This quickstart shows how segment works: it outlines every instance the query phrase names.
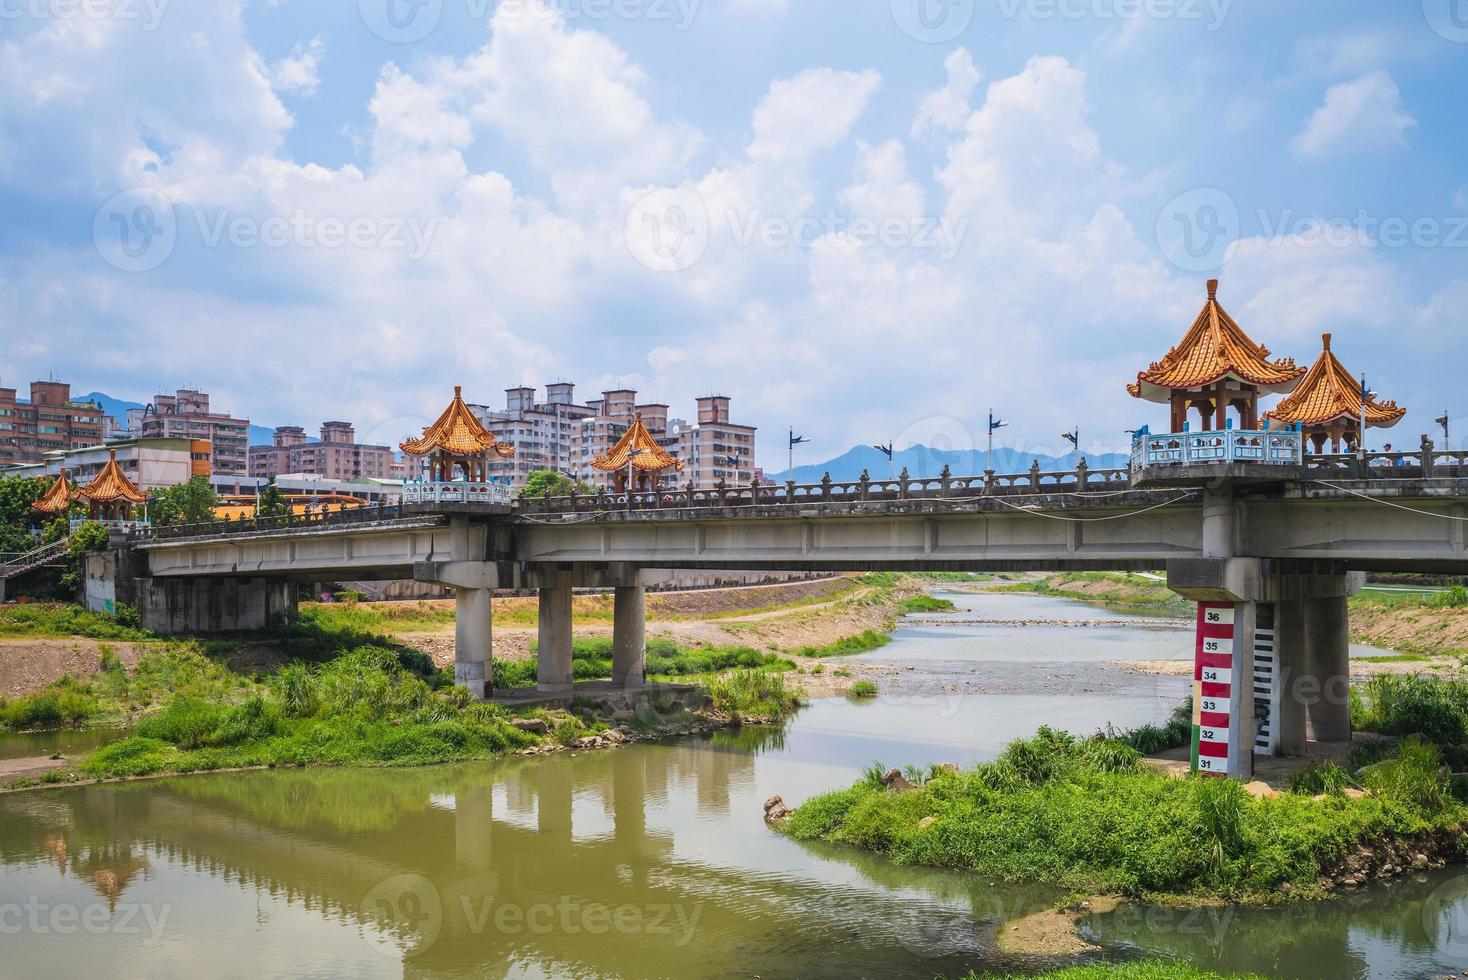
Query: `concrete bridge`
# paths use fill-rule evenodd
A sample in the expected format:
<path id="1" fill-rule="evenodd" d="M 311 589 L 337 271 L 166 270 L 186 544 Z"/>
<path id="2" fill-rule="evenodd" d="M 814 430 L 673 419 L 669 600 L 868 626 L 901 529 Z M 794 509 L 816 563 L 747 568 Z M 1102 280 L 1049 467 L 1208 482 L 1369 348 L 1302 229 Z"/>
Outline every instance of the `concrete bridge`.
<path id="1" fill-rule="evenodd" d="M 1212 653 L 1206 703 L 1218 708 L 1198 721 L 1207 737 L 1226 743 L 1229 772 L 1247 773 L 1252 751 L 1297 753 L 1307 740 L 1349 739 L 1347 600 L 1371 570 L 1468 574 L 1468 459 L 1425 446 L 1422 453 L 1268 460 L 1135 459 L 1129 469 L 926 478 L 730 488 L 538 499 L 515 504 L 433 503 L 351 512 L 310 521 L 264 520 L 136 531 L 89 567 L 88 591 L 139 606 L 145 625 L 164 632 L 255 629 L 290 611 L 297 582 L 411 578 L 454 588 L 457 596 L 457 681 L 483 697 L 490 690 L 491 602 L 496 590 L 539 590 L 538 682 L 543 694 L 565 696 L 572 690 L 572 596 L 575 588 L 614 589 L 614 683 L 635 688 L 644 683 L 645 591 L 675 569 L 970 571 L 1167 569 L 1168 587 L 1215 610 L 1228 606 L 1226 644 L 1199 620 L 1200 665 Z"/>

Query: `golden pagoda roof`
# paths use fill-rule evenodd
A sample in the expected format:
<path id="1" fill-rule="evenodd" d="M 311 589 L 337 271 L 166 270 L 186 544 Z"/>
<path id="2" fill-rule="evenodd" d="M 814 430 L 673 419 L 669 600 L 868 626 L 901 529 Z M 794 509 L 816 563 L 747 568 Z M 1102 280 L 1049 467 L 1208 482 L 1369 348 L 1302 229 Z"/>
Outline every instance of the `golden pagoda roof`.
<path id="1" fill-rule="evenodd" d="M 32 509 L 43 514 L 57 514 L 65 512 L 77 498 L 78 491 L 70 479 L 68 471 L 63 468 L 57 478 L 43 496 L 32 504 Z"/>
<path id="2" fill-rule="evenodd" d="M 607 454 L 591 462 L 592 467 L 603 472 L 616 471 L 630 466 L 634 469 L 647 472 L 658 472 L 669 469 L 682 470 L 684 465 L 657 443 L 639 414 L 623 436 Z"/>
<path id="3" fill-rule="evenodd" d="M 436 422 L 425 428 L 422 439 L 407 439 L 399 445 L 405 453 L 415 456 L 426 456 L 439 449 L 448 455 L 466 457 L 488 453 L 508 458 L 514 455 L 514 447 L 499 442 L 479 421 L 468 408 L 462 398 L 462 386 L 456 386 L 453 400 Z"/>
<path id="4" fill-rule="evenodd" d="M 1363 409 L 1361 383 L 1353 377 L 1331 350 L 1332 335 L 1327 333 L 1323 335 L 1323 351 L 1295 390 L 1272 411 L 1266 414 L 1265 418 L 1283 423 L 1310 426 L 1322 425 L 1341 418 L 1361 420 Z M 1365 419 L 1368 426 L 1387 428 L 1394 426 L 1406 413 L 1406 409 L 1397 406 L 1394 401 L 1378 402 L 1369 396 L 1365 401 Z"/>
<path id="5" fill-rule="evenodd" d="M 147 495 L 136 486 L 122 471 L 116 460 L 116 450 L 111 450 L 108 462 L 93 480 L 80 490 L 80 494 L 90 501 L 101 504 L 109 503 L 119 500 L 134 504 L 146 503 Z"/>
<path id="6" fill-rule="evenodd" d="M 1199 388 L 1231 377 L 1259 389 L 1262 393 L 1281 393 L 1291 390 L 1305 373 L 1290 357 L 1272 361 L 1269 349 L 1254 342 L 1217 301 L 1218 280 L 1209 280 L 1207 302 L 1187 334 L 1163 359 L 1139 374 L 1136 383 L 1127 387 L 1132 396 L 1165 403 L 1174 390 Z"/>

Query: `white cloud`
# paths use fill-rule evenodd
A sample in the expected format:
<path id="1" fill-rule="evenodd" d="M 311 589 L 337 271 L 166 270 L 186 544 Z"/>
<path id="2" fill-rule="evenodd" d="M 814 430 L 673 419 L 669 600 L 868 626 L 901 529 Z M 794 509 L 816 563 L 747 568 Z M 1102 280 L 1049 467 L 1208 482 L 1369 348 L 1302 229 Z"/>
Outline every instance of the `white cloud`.
<path id="1" fill-rule="evenodd" d="M 874 71 L 850 72 L 822 68 L 805 71 L 792 78 L 773 83 L 754 115 L 754 137 L 747 154 L 756 161 L 774 163 L 800 162 L 844 138 L 880 84 L 880 76 Z"/>
<path id="2" fill-rule="evenodd" d="M 944 87 L 930 93 L 924 97 L 911 131 L 914 137 L 943 134 L 959 129 L 970 113 L 972 96 L 982 78 L 982 73 L 975 65 L 969 52 L 960 47 L 945 60 L 947 81 Z"/>
<path id="3" fill-rule="evenodd" d="M 1407 132 L 1418 123 L 1403 107 L 1400 91 L 1387 71 L 1376 71 L 1349 82 L 1337 84 L 1328 89 L 1324 102 L 1314 113 L 1294 142 L 1295 151 L 1305 155 L 1319 157 L 1348 153 L 1356 154 L 1405 145 Z"/>
<path id="4" fill-rule="evenodd" d="M 318 35 L 307 44 L 294 46 L 290 55 L 275 62 L 270 71 L 272 85 L 277 92 L 308 96 L 314 94 L 319 84 L 319 67 L 324 54 L 324 43 Z"/>

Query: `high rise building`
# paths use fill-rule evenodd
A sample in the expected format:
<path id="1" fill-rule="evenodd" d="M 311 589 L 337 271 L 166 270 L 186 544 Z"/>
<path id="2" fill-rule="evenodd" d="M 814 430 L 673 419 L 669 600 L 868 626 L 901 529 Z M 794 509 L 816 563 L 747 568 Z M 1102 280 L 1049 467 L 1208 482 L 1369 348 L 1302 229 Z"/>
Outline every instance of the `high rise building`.
<path id="1" fill-rule="evenodd" d="M 235 419 L 227 413 L 211 412 L 208 394 L 193 389 L 180 389 L 173 395 L 158 394 L 146 408 L 128 410 L 128 431 L 131 436 L 146 438 L 183 438 L 209 441 L 212 445 L 212 466 L 214 474 L 226 476 L 245 476 L 249 473 L 248 419 Z"/>
<path id="2" fill-rule="evenodd" d="M 507 388 L 504 411 L 470 405 L 471 411 L 497 439 L 516 448 L 514 457 L 490 462 L 491 475 L 505 478 L 518 490 L 533 472 L 552 470 L 593 486 L 612 487 L 613 475 L 594 470 L 591 462 L 606 455 L 617 444 L 639 416 L 656 442 L 686 465 L 682 473 L 669 471 L 661 476 L 663 486 L 685 485 L 691 479 L 697 487 L 714 487 L 722 479 L 729 485 L 748 484 L 753 478 L 756 428 L 729 421 L 729 397 L 716 396 L 699 400 L 699 420 L 695 425 L 670 416 L 670 405 L 656 402 L 639 403 L 636 389 L 612 389 L 583 404 L 575 403 L 573 383 L 561 382 L 547 386 L 545 401 L 538 400 L 535 387 Z"/>
<path id="3" fill-rule="evenodd" d="M 322 423 L 319 441 L 310 443 L 303 428 L 298 426 L 282 426 L 275 430 L 273 445 L 249 447 L 249 476 L 260 478 L 290 474 L 315 475 L 330 480 L 387 479 L 396 475 L 396 456 L 392 448 L 384 445 L 360 444 L 355 441 L 355 428 L 350 422 L 331 421 Z"/>
<path id="4" fill-rule="evenodd" d="M 103 442 L 104 412 L 97 403 L 72 401 L 69 384 L 53 381 L 38 381 L 30 383 L 30 401 L 18 400 L 15 388 L 0 388 L 0 466 L 41 462 L 46 453 L 99 445 Z"/>

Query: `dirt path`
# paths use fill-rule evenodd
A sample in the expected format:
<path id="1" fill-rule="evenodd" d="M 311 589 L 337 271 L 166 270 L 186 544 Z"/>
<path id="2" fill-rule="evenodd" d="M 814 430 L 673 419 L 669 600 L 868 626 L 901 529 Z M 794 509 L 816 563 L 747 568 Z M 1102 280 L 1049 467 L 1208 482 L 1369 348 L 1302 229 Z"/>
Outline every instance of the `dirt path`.
<path id="1" fill-rule="evenodd" d="M 135 667 L 147 644 L 95 640 L 83 638 L 55 639 L 0 639 L 0 694 L 13 696 L 40 688 L 67 675 L 79 678 L 89 677 L 99 670 L 102 652 L 110 651 L 130 668 Z"/>

